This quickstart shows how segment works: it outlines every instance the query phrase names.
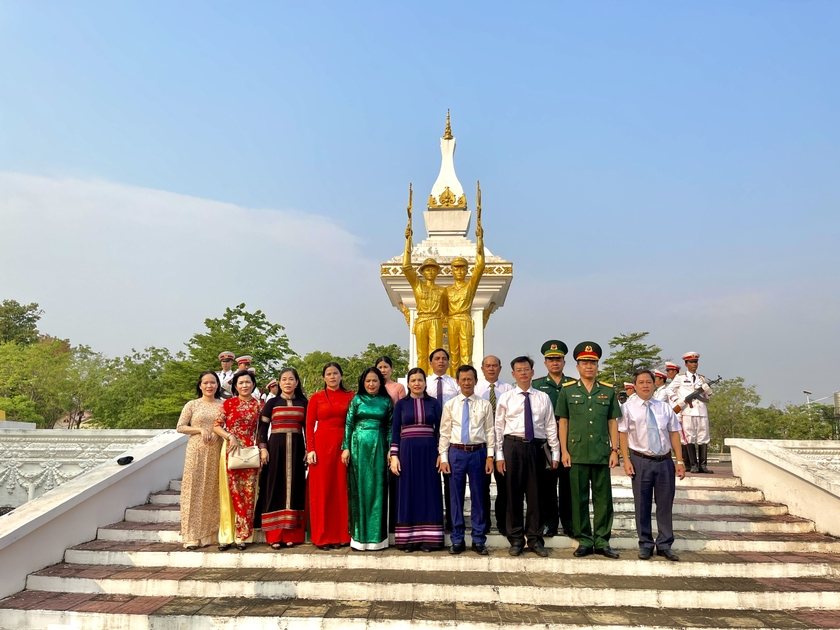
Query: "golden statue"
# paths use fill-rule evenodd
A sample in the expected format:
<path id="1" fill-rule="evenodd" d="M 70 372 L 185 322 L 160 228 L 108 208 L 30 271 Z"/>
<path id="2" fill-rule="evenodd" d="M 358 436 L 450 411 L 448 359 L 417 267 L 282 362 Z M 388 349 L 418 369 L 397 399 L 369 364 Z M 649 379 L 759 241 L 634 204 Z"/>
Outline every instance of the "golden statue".
<path id="1" fill-rule="evenodd" d="M 408 223 L 405 233 L 406 240 L 402 268 L 402 272 L 412 288 L 416 304 L 416 315 L 413 330 L 417 352 L 417 364 L 429 375 L 429 353 L 443 345 L 443 321 L 446 315 L 446 299 L 444 288 L 436 285 L 435 280 L 441 270 L 439 264 L 432 258 L 425 259 L 418 270 L 424 279 L 420 280 L 411 263 L 412 239 L 412 205 L 413 193 L 410 185 L 409 205 L 407 209 Z"/>
<path id="2" fill-rule="evenodd" d="M 476 226 L 477 243 L 475 264 L 471 278 L 466 282 L 467 261 L 460 257 L 453 260 L 451 266 L 454 284 L 445 289 L 447 301 L 448 320 L 447 321 L 450 356 L 450 373 L 453 377 L 460 365 L 472 365 L 473 342 L 475 331 L 471 310 L 475 295 L 485 267 L 483 236 L 483 228 L 481 224 L 481 198 L 480 183 L 477 183 Z"/>

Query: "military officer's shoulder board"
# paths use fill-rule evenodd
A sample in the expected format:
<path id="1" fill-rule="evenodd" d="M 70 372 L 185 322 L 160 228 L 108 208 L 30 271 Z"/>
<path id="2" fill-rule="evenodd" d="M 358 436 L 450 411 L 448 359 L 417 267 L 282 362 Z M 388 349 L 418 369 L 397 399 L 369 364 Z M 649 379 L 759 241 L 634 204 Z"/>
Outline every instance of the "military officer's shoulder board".
<path id="1" fill-rule="evenodd" d="M 562 387 L 567 387 L 571 385 L 577 384 L 577 382 L 576 380 L 572 380 L 562 384 Z"/>
<path id="2" fill-rule="evenodd" d="M 613 384 L 603 381 L 598 381 L 598 383 L 602 386 L 610 388 L 614 387 Z"/>

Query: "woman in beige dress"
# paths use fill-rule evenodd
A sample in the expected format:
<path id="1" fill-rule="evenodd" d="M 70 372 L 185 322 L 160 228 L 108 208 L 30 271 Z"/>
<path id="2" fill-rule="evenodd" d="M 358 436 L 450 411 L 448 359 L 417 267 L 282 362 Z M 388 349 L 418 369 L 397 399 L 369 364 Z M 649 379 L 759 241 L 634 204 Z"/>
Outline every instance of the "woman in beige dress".
<path id="1" fill-rule="evenodd" d="M 221 389 L 218 377 L 212 370 L 201 373 L 196 389 L 197 398 L 188 402 L 183 408 L 177 426 L 177 432 L 190 435 L 187 445 L 180 497 L 181 537 L 184 548 L 194 550 L 215 542 L 218 534 L 220 506 L 219 485 L 220 453 L 220 439 L 213 431 L 213 425 L 221 410 Z"/>

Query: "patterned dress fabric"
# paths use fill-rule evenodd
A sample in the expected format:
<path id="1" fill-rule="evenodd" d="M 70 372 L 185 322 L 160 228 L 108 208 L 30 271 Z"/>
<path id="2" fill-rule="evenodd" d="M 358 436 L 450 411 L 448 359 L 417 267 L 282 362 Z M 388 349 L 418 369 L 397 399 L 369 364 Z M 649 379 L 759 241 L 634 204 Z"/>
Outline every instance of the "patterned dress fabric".
<path id="1" fill-rule="evenodd" d="M 216 542 L 219 526 L 219 465 L 220 453 L 218 436 L 212 444 L 205 444 L 200 434 L 192 434 L 187 443 L 180 497 L 181 529 L 181 537 L 184 547 L 193 546 L 202 547 Z M 221 401 L 207 402 L 201 399 L 196 399 L 188 402 L 183 408 L 177 426 L 177 431 L 189 427 L 211 430 L 221 410 Z"/>
<path id="2" fill-rule="evenodd" d="M 261 413 L 262 417 L 259 430 L 259 444 L 268 444 L 269 458 L 268 464 L 263 466 L 260 481 L 260 493 L 258 526 L 262 528 L 268 544 L 285 543 L 303 543 L 305 539 L 306 515 L 306 476 L 304 430 L 307 402 L 305 398 L 286 399 L 282 396 L 276 396 L 265 403 Z"/>
<path id="3" fill-rule="evenodd" d="M 434 398 L 417 398 L 409 397 L 398 401 L 395 408 L 391 441 L 391 454 L 399 457 L 401 469 L 397 482 L 397 502 L 395 536 L 395 545 L 400 549 L 413 548 L 422 545 L 428 547 L 442 547 L 444 539 L 442 495 L 440 477 L 436 467 L 440 431 L 441 409 Z"/>
<path id="4" fill-rule="evenodd" d="M 344 438 L 346 417 L 353 393 L 340 390 L 334 391 L 324 390 L 313 394 L 307 409 L 306 432 L 307 451 L 316 453 L 317 463 L 309 467 L 309 500 L 310 542 L 319 546 L 339 544 L 344 545 L 350 543 L 347 485 L 347 468 L 341 461 L 342 442 Z"/>
<path id="5" fill-rule="evenodd" d="M 227 470 L 227 443 L 223 442 L 221 449 L 224 455 L 220 460 L 220 477 L 219 481 L 220 505 L 219 544 L 250 542 L 253 536 L 255 510 L 257 501 L 259 469 L 247 469 Z M 252 446 L 256 444 L 257 430 L 260 413 L 260 402 L 254 397 L 245 402 L 237 396 L 223 401 L 222 410 L 216 421 L 216 425 L 236 436 L 242 446 Z"/>
<path id="6" fill-rule="evenodd" d="M 390 397 L 372 396 L 367 393 L 353 397 L 347 413 L 343 450 L 349 449 L 351 457 L 347 472 L 348 478 L 349 528 L 351 547 L 361 550 L 378 550 L 388 547 L 387 516 L 388 476 L 388 449 L 393 409 L 393 404 Z"/>

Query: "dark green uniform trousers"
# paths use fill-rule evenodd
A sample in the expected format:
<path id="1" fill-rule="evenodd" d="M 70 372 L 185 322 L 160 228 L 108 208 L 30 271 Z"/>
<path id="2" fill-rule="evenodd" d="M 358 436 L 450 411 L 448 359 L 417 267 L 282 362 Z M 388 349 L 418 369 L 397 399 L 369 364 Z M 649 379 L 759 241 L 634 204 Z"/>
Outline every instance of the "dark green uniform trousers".
<path id="1" fill-rule="evenodd" d="M 570 469 L 570 475 L 572 502 L 572 515 L 575 537 L 581 546 L 592 547 L 599 549 L 608 548 L 613 521 L 613 510 L 610 469 L 608 465 L 573 464 Z M 594 531 L 589 516 L 590 483 L 592 492 Z"/>

